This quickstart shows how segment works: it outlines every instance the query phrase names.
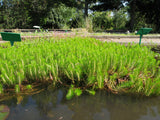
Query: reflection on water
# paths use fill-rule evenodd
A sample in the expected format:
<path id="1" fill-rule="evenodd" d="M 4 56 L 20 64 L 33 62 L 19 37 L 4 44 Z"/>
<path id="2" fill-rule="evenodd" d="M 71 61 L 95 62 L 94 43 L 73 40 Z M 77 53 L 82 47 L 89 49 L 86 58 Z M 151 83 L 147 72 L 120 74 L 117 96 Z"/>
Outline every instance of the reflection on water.
<path id="1" fill-rule="evenodd" d="M 83 95 L 79 97 L 76 97 L 71 100 L 67 101 L 65 98 L 66 90 L 61 89 L 56 91 L 51 89 L 46 91 L 45 91 L 35 95 L 29 96 L 24 96 L 22 101 L 21 102 L 17 102 L 17 98 L 14 98 L 10 100 L 1 102 L 0 104 L 7 105 L 10 109 L 10 113 L 7 119 L 8 120 L 160 120 L 160 97 L 150 98 L 139 98 L 128 96 L 123 96 L 113 95 L 106 92 L 97 92 L 95 96 L 87 95 Z"/>
<path id="2" fill-rule="evenodd" d="M 151 109 L 147 109 L 147 114 L 143 116 L 141 116 L 141 120 L 160 120 L 160 116 L 159 111 L 157 106 L 153 107 L 149 108 Z"/>

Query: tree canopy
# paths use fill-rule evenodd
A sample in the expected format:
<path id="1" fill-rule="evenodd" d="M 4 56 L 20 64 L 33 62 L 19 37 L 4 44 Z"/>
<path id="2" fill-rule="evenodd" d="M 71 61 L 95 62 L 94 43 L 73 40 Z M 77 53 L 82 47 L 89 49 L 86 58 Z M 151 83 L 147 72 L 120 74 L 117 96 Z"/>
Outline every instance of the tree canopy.
<path id="1" fill-rule="evenodd" d="M 159 17 L 160 9 L 160 0 L 103 0 L 2 0 L 0 4 L 0 28 L 31 28 L 35 25 L 38 25 L 51 28 L 64 28 L 64 26 L 68 26 L 69 28 L 74 27 L 85 27 L 86 21 L 89 16 L 92 21 L 93 25 L 97 26 L 103 26 L 99 24 L 103 23 L 106 25 L 111 22 L 110 27 L 103 27 L 106 29 L 128 29 L 133 30 L 137 29 L 141 27 L 152 27 L 155 31 L 160 32 L 160 15 Z M 111 16 L 107 16 L 107 11 L 113 11 L 109 13 L 114 13 L 113 18 Z M 123 23 L 123 27 L 117 28 L 117 26 L 122 25 L 122 19 L 126 23 Z M 117 12 L 122 10 L 123 8 L 127 8 L 125 12 Z M 106 20 L 111 20 L 109 21 Z"/>
<path id="2" fill-rule="evenodd" d="M 123 2 L 125 1 L 119 0 L 100 0 L 96 3 L 98 4 L 93 5 L 91 9 L 95 11 L 95 10 L 98 11 L 103 11 L 110 10 L 119 9 L 122 5 L 123 7 Z"/>

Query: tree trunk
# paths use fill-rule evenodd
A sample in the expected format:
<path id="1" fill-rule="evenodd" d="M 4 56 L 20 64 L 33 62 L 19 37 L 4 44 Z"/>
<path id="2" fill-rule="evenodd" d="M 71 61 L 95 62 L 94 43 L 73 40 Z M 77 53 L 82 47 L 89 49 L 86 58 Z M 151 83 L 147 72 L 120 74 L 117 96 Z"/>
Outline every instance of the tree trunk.
<path id="1" fill-rule="evenodd" d="M 85 0 L 85 18 L 89 17 L 88 16 L 88 0 Z"/>
<path id="2" fill-rule="evenodd" d="M 134 31 L 134 27 L 136 19 L 135 21 L 135 19 L 136 15 L 135 17 L 136 13 L 136 0 L 134 0 L 130 3 L 131 5 L 130 4 L 131 9 L 130 7 L 131 11 L 130 13 L 131 17 L 130 26 L 131 31 Z"/>

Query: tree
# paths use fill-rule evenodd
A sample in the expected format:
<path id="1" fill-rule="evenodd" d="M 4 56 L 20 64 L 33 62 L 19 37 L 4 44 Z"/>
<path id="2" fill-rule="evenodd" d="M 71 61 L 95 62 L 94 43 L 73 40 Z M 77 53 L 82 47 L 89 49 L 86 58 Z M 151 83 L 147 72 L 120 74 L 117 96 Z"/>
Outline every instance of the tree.
<path id="1" fill-rule="evenodd" d="M 118 30 L 122 29 L 126 29 L 126 25 L 128 21 L 127 18 L 127 13 L 126 15 L 127 12 L 125 8 L 118 10 L 114 10 L 113 13 L 113 19 L 112 17 L 113 21 L 113 29 Z"/>
<path id="2" fill-rule="evenodd" d="M 3 16 L 1 20 L 0 24 L 2 28 L 27 28 L 27 27 L 29 23 L 29 19 L 30 19 L 28 15 L 28 12 L 24 9 L 24 5 L 22 1 L 22 0 L 21 1 L 17 0 L 9 1 L 11 0 L 3 0 L 1 6 L 1 15 Z"/>
<path id="3" fill-rule="evenodd" d="M 48 15 L 48 14 L 52 7 L 56 4 L 56 0 L 52 1 L 54 0 L 24 0 L 24 2 L 26 10 L 27 10 L 32 22 L 31 21 L 31 26 L 36 25 L 43 25 L 45 19 Z"/>
<path id="4" fill-rule="evenodd" d="M 137 3 L 138 11 L 140 11 L 140 15 L 144 15 L 146 19 L 146 22 L 149 24 L 154 24 L 155 26 L 155 31 L 160 32 L 160 14 L 159 16 L 160 10 L 160 0 L 147 0 L 149 1 L 143 0 L 139 0 L 138 2 L 140 3 Z"/>
<path id="5" fill-rule="evenodd" d="M 70 22 L 75 19 L 76 19 L 76 15 L 77 17 L 78 15 L 75 8 L 71 7 L 67 7 L 66 5 L 62 4 L 61 4 L 57 7 L 52 8 L 52 9 L 49 14 L 49 15 L 46 19 L 46 23 L 44 23 L 44 27 L 50 28 L 54 28 L 59 29 L 70 27 Z"/>
<path id="6" fill-rule="evenodd" d="M 49 12 L 53 6 L 54 5 L 58 3 L 57 0 L 22 0 L 3 0 L 1 6 L 2 13 L 1 11 L 1 13 L 3 17 L 3 19 L 1 23 L 1 26 L 3 26 L 3 28 L 32 28 L 34 24 L 35 25 L 43 25 L 44 21 L 45 23 L 45 18 L 46 18 Z"/>
<path id="7" fill-rule="evenodd" d="M 69 1 L 75 1 L 72 3 L 76 2 L 76 4 L 72 4 L 72 8 L 74 6 L 75 7 L 79 10 L 85 11 L 84 12 L 84 18 L 87 18 L 88 16 L 88 10 L 90 9 L 91 5 L 96 3 L 98 0 L 66 0 Z M 68 5 L 66 3 L 63 4 Z"/>
<path id="8" fill-rule="evenodd" d="M 95 11 L 102 11 L 111 10 L 118 9 L 123 6 L 123 2 L 125 1 L 122 0 L 100 0 L 96 3 L 98 4 L 93 5 L 91 9 Z"/>
<path id="9" fill-rule="evenodd" d="M 111 15 L 111 12 L 107 11 L 105 12 L 95 12 L 92 14 L 92 18 L 93 26 L 94 31 L 100 30 L 104 30 L 111 29 L 113 26 L 113 21 L 110 15 Z"/>
<path id="10" fill-rule="evenodd" d="M 128 3 L 129 7 L 128 11 L 130 15 L 130 29 L 131 31 L 135 30 L 135 27 L 134 27 L 136 23 L 136 13 L 137 11 L 136 0 L 133 0 Z"/>
<path id="11" fill-rule="evenodd" d="M 136 27 L 134 26 L 137 26 L 139 23 L 142 27 L 143 26 L 147 27 L 151 25 L 153 26 L 154 24 L 155 28 L 154 27 L 155 31 L 160 32 L 160 15 L 159 17 L 160 9 L 160 0 L 124 0 L 126 1 L 128 6 L 129 6 L 128 12 L 129 12 L 131 18 L 130 21 L 130 27 L 133 31 Z"/>

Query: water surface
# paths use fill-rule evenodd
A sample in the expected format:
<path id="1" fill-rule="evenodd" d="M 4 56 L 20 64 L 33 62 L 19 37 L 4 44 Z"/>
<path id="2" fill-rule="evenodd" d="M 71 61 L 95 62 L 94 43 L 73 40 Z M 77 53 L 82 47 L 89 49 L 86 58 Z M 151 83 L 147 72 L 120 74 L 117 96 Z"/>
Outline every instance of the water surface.
<path id="1" fill-rule="evenodd" d="M 1 102 L 0 104 L 6 105 L 10 108 L 10 112 L 8 117 L 7 120 L 160 120 L 160 97 L 146 98 L 129 96 L 127 95 L 115 95 L 102 91 L 97 92 L 95 96 L 84 94 L 80 97 L 76 97 L 69 101 L 65 99 L 66 91 L 67 90 L 60 89 L 58 90 L 47 90 L 35 95 L 32 95 L 15 97 L 6 101 Z"/>

